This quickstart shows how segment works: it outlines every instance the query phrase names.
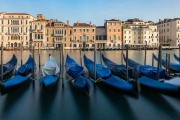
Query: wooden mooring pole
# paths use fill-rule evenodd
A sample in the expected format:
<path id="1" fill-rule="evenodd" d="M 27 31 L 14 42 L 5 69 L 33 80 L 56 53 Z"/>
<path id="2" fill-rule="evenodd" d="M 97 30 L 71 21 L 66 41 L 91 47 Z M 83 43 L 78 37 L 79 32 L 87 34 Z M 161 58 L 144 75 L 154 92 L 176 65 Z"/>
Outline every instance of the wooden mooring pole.
<path id="1" fill-rule="evenodd" d="M 94 79 L 96 82 L 96 43 L 94 43 Z"/>
<path id="2" fill-rule="evenodd" d="M 129 48 L 128 47 L 130 46 L 126 45 L 126 79 L 128 82 L 128 50 Z"/>
<path id="3" fill-rule="evenodd" d="M 3 80 L 3 43 L 2 41 L 1 48 L 1 80 Z"/>
<path id="4" fill-rule="evenodd" d="M 144 65 L 146 65 L 146 60 L 147 48 L 147 42 L 146 40 L 145 47 L 145 56 L 144 61 Z"/>

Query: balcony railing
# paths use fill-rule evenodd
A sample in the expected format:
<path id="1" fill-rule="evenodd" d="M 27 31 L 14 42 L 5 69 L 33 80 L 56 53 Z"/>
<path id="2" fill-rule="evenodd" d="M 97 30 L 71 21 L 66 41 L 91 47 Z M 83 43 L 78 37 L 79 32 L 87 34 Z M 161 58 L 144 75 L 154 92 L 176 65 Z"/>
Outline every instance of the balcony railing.
<path id="1" fill-rule="evenodd" d="M 43 41 L 43 39 L 35 39 L 32 41 Z"/>

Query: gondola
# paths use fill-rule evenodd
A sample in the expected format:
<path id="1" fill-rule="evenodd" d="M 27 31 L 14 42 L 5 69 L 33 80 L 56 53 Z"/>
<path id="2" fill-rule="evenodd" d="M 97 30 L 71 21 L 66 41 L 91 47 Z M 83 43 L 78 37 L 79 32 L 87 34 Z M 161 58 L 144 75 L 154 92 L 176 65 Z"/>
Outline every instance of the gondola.
<path id="1" fill-rule="evenodd" d="M 38 82 L 41 87 L 43 92 L 46 92 L 56 84 L 59 78 L 60 68 L 59 70 L 58 64 L 57 64 L 55 59 L 50 55 L 49 55 L 48 59 L 42 69 L 42 76 L 40 77 Z"/>
<path id="2" fill-rule="evenodd" d="M 67 55 L 65 65 L 65 69 L 67 74 L 69 78 L 69 81 L 71 81 L 72 85 L 79 90 L 84 93 L 88 95 L 90 95 L 90 82 L 89 84 L 90 79 L 86 76 L 84 68 L 78 64 L 71 58 L 70 59 L 69 55 Z"/>
<path id="3" fill-rule="evenodd" d="M 122 79 L 126 79 L 126 66 L 122 64 L 120 65 L 119 65 L 113 62 L 107 58 L 102 54 L 102 59 L 105 65 L 109 68 L 110 68 L 113 74 L 122 78 Z M 128 77 L 130 78 L 134 78 L 133 72 L 134 73 L 135 73 L 135 69 L 133 68 L 128 67 Z"/>
<path id="4" fill-rule="evenodd" d="M 175 54 L 174 53 L 174 57 L 179 63 L 180 61 L 180 57 L 179 57 Z"/>
<path id="5" fill-rule="evenodd" d="M 170 71 L 174 73 L 180 73 L 180 64 L 178 64 L 170 62 L 169 68 L 170 66 Z M 166 69 L 166 60 L 162 59 L 161 62 L 161 63 Z M 154 54 L 154 58 L 157 62 L 158 60 L 158 56 L 157 58 Z"/>
<path id="6" fill-rule="evenodd" d="M 100 64 L 96 64 L 96 77 L 97 79 L 93 81 L 96 82 L 99 84 L 104 83 L 110 87 L 118 90 L 123 92 L 124 93 L 132 95 L 138 97 L 140 91 L 138 79 L 135 80 L 137 81 L 133 84 L 127 82 L 123 80 L 118 77 L 114 76 L 111 74 L 111 70 L 108 68 L 107 68 Z M 89 59 L 84 55 L 84 63 L 86 67 L 88 70 L 89 74 L 92 79 L 96 79 L 94 77 L 94 63 L 93 61 Z M 98 82 L 99 81 L 101 82 Z"/>
<path id="7" fill-rule="evenodd" d="M 35 63 L 33 57 L 30 55 L 28 59 L 25 64 L 21 65 L 15 73 L 15 75 L 11 78 L 8 80 L 4 82 L 0 82 L 1 95 L 2 94 L 4 94 L 9 92 L 17 88 L 21 85 L 29 80 L 33 73 L 33 67 L 34 69 L 35 67 Z M 34 63 L 34 67 L 33 66 Z"/>
<path id="8" fill-rule="evenodd" d="M 164 81 L 161 82 L 155 79 L 148 77 L 147 76 L 149 75 L 144 75 L 146 76 L 141 76 L 141 78 L 139 78 L 139 81 L 142 88 L 148 90 L 148 91 L 152 91 L 166 94 L 174 96 L 178 96 L 179 98 L 180 94 L 180 87 L 176 85 L 174 85 L 167 83 Z M 128 59 L 128 64 L 131 68 L 132 67 L 136 69 L 139 69 L 140 66 L 137 66 L 138 63 L 130 59 Z M 149 69 L 153 71 L 149 73 L 153 74 L 151 73 L 155 74 L 153 72 L 157 71 L 155 67 L 154 69 Z M 126 57 L 123 55 L 125 61 L 126 61 Z M 173 79 L 169 80 L 167 81 L 173 81 Z M 153 76 L 156 76 L 157 72 L 156 74 Z M 160 73 L 163 74 L 165 73 Z M 160 76 L 162 77 L 161 74 Z M 148 74 L 148 71 L 147 72 Z"/>
<path id="9" fill-rule="evenodd" d="M 13 53 L 13 55 L 10 61 L 9 61 L 5 64 L 3 64 L 3 78 L 2 82 L 4 80 L 8 80 L 8 78 L 12 77 L 14 73 L 15 66 L 17 65 L 17 59 L 15 55 Z M 0 72 L 1 74 L 1 70 L 0 68 Z M 0 67 L 1 69 L 1 64 Z"/>
<path id="10" fill-rule="evenodd" d="M 158 71 L 157 67 L 155 67 L 148 65 L 143 65 L 136 62 L 131 59 L 128 59 L 128 66 L 135 69 L 139 72 L 140 76 L 145 76 L 155 79 L 157 78 L 157 69 Z M 166 77 L 165 74 L 165 69 L 160 69 L 159 72 L 159 77 L 160 79 L 164 79 Z M 124 54 L 123 55 L 124 60 L 126 63 L 126 58 Z"/>

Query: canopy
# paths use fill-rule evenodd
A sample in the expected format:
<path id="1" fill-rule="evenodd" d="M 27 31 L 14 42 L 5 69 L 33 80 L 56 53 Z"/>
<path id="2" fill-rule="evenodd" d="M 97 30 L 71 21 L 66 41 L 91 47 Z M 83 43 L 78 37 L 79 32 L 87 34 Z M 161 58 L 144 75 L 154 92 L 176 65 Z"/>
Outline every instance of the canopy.
<path id="1" fill-rule="evenodd" d="M 44 66 L 42 69 L 42 74 L 43 76 L 50 75 L 55 75 L 59 73 L 60 71 L 60 70 L 57 63 L 56 64 L 56 60 L 51 56 L 50 55 Z"/>

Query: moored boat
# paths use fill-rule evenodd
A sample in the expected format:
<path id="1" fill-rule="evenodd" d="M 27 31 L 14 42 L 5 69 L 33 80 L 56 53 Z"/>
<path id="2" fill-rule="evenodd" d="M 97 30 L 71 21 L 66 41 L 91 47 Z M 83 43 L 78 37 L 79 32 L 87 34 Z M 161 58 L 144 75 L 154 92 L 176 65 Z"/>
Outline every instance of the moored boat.
<path id="1" fill-rule="evenodd" d="M 72 85 L 76 88 L 82 92 L 88 94 L 89 96 L 90 92 L 90 79 L 88 78 L 87 77 L 85 73 L 84 68 L 78 64 L 71 58 L 70 59 L 69 55 L 67 55 L 65 65 L 65 69 L 68 76 L 69 77 L 68 81 L 71 81 Z"/>
<path id="2" fill-rule="evenodd" d="M 93 81 L 96 82 L 100 83 L 104 83 L 112 88 L 114 88 L 118 90 L 128 94 L 135 95 L 136 97 L 138 96 L 140 91 L 138 79 L 134 84 L 131 84 L 117 77 L 112 75 L 110 69 L 105 67 L 104 66 L 100 64 L 96 64 L 96 78 L 97 78 L 96 80 L 94 76 L 95 75 L 94 68 L 94 63 L 93 61 L 89 59 L 84 55 L 84 63 L 89 72 L 90 77 L 95 80 Z M 99 82 L 97 81 L 101 81 Z"/>
<path id="3" fill-rule="evenodd" d="M 170 62 L 169 68 L 170 66 L 170 71 L 174 73 L 180 73 L 180 64 L 178 64 Z M 166 69 L 166 60 L 165 59 L 161 59 L 161 63 Z M 154 59 L 157 61 L 158 61 L 158 57 L 154 55 Z"/>
<path id="4" fill-rule="evenodd" d="M 45 92 L 47 91 L 54 86 L 57 82 L 59 78 L 60 68 L 59 70 L 58 64 L 57 64 L 55 59 L 50 55 L 49 55 L 48 59 L 42 69 L 42 76 L 40 77 L 38 82 L 41 87 L 44 93 Z"/>
<path id="5" fill-rule="evenodd" d="M 17 64 L 17 58 L 13 53 L 12 59 L 11 57 L 11 61 L 10 59 L 6 64 L 3 64 L 3 80 L 1 81 L 6 80 L 11 77 L 13 76 L 15 67 Z M 1 70 L 0 68 L 0 72 L 1 74 Z M 1 69 L 1 64 L 0 67 Z"/>
<path id="6" fill-rule="evenodd" d="M 18 69 L 15 74 L 15 76 L 14 76 L 8 80 L 4 82 L 0 82 L 1 95 L 2 94 L 4 94 L 11 91 L 15 89 L 19 86 L 28 81 L 32 75 L 35 67 L 35 63 L 33 63 L 34 61 L 33 57 L 30 55 L 28 59 L 25 64 L 21 65 Z M 34 64 L 34 68 L 33 66 Z"/>

